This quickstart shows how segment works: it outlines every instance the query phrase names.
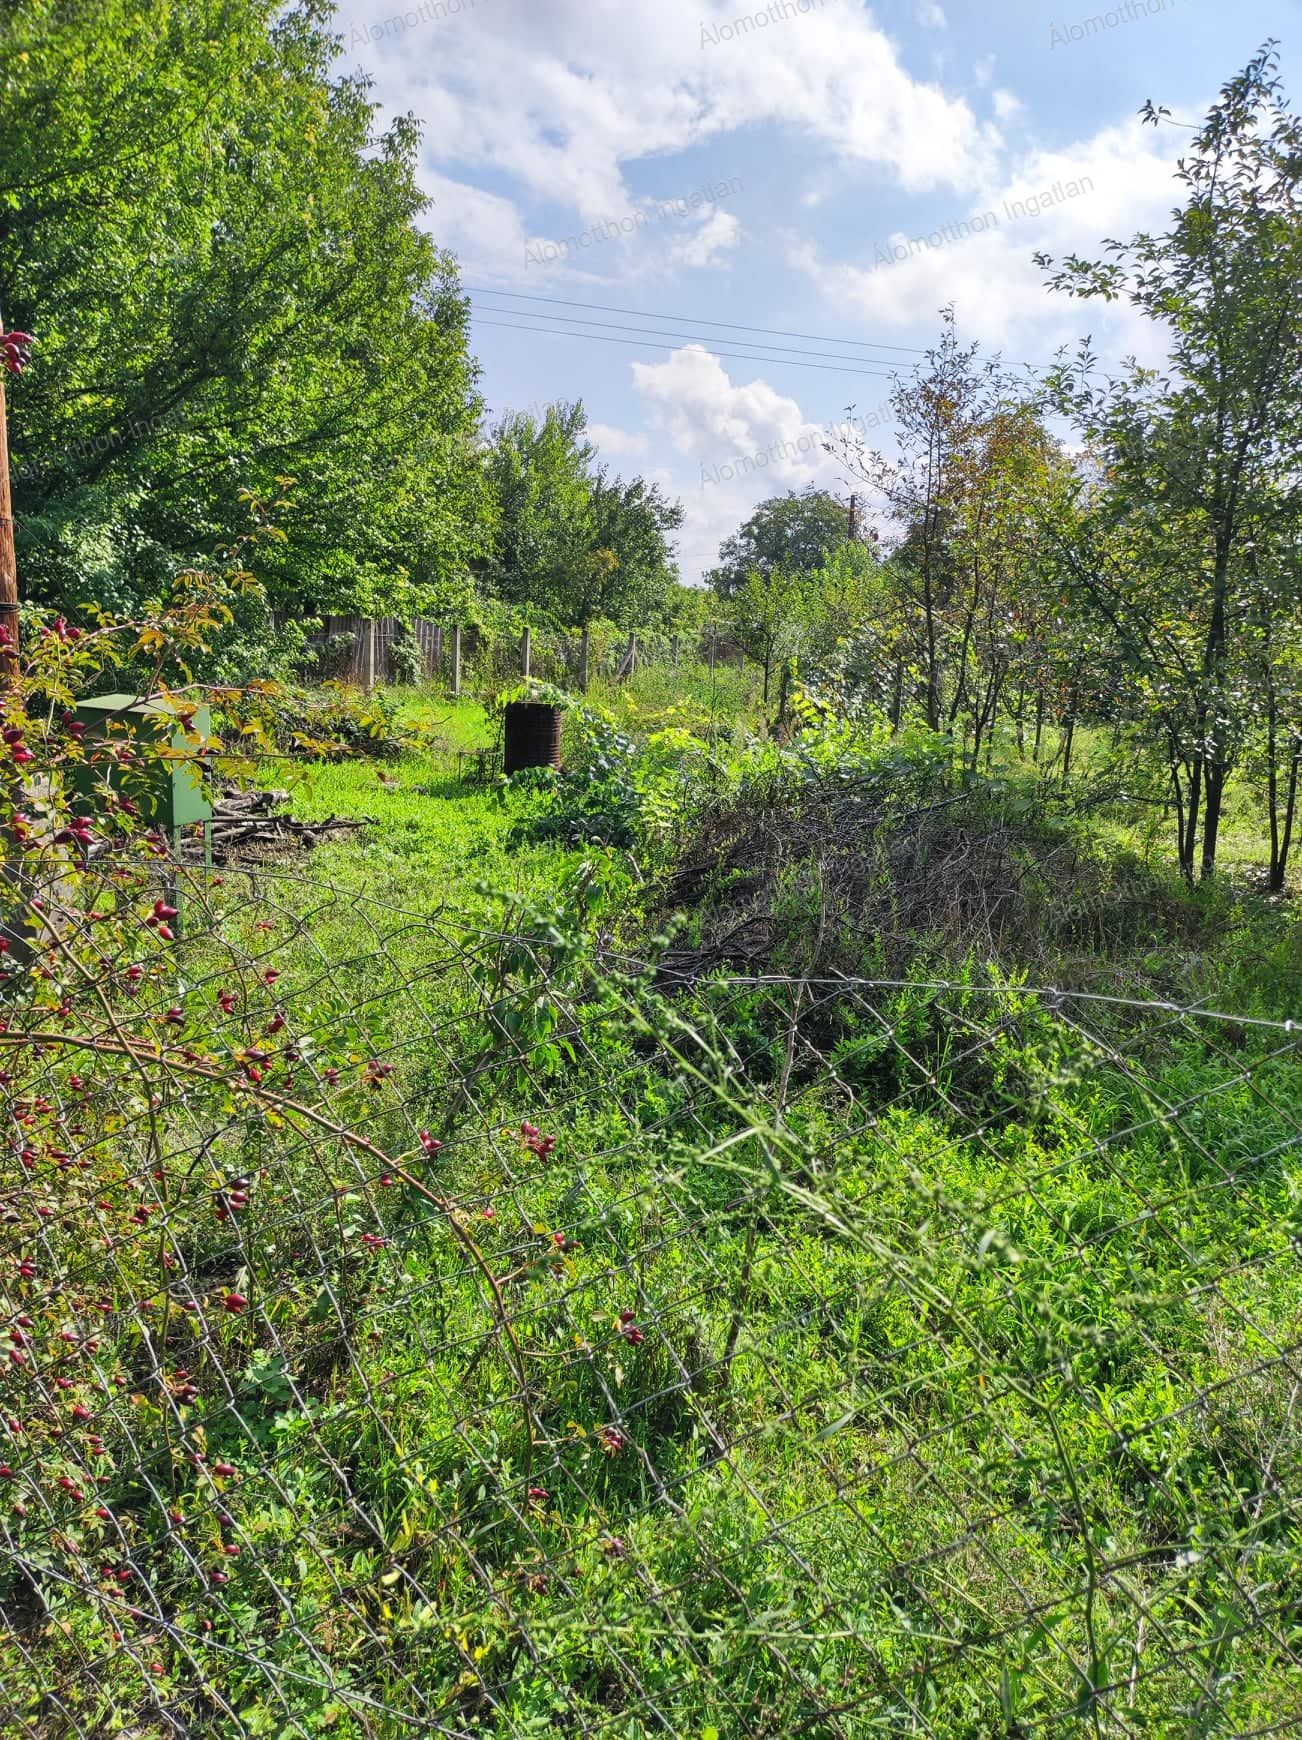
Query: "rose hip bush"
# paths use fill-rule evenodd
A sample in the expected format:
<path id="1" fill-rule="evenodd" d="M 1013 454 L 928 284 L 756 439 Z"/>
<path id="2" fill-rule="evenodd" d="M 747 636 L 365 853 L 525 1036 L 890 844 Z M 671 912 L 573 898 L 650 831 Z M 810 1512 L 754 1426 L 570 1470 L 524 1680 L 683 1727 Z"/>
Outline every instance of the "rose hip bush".
<path id="1" fill-rule="evenodd" d="M 199 702 L 211 708 L 224 737 L 258 741 L 266 728 L 270 691 L 200 690 L 187 668 L 229 617 L 223 584 L 188 575 L 169 608 L 142 622 L 53 622 L 26 636 L 23 671 L 0 699 L 0 1083 L 4 1125 L 0 1140 L 0 1606 L 35 1638 L 57 1625 L 89 1661 L 107 1651 L 119 1664 L 85 1708 L 121 1707 L 134 1674 L 204 1686 L 208 1671 L 196 1651 L 236 1637 L 247 1618 L 247 1588 L 293 1540 L 288 1496 L 258 1480 L 271 1423 L 292 1399 L 281 1328 L 300 1358 L 344 1340 L 388 1247 L 374 1198 L 397 1181 L 428 1191 L 402 1164 L 430 1154 L 393 1121 L 395 1061 L 379 1054 L 387 1041 L 327 983 L 291 1015 L 278 956 L 297 921 L 250 901 L 246 880 L 183 868 L 150 812 L 159 777 L 231 778 L 241 766 L 195 728 Z M 79 697 L 121 685 L 124 670 L 139 692 L 168 704 L 182 729 L 180 745 L 120 731 L 89 735 L 73 711 Z M 10 1685 L 22 1682 L 21 1655 L 0 1670 Z"/>
<path id="2" fill-rule="evenodd" d="M 55 620 L 26 635 L 22 672 L 0 702 L 0 1092 L 0 1616 L 0 1679 L 24 1720 L 43 1721 L 51 1637 L 63 1639 L 59 1694 L 70 1732 L 94 1732 L 135 1708 L 184 1708 L 191 1732 L 276 1732 L 281 1721 L 354 1733 L 338 1651 L 361 1660 L 377 1685 L 418 1631 L 431 1709 L 467 1694 L 486 1661 L 509 1662 L 521 1632 L 477 1587 L 475 1565 L 490 1565 L 512 1602 L 556 1599 L 558 1573 L 578 1552 L 615 1574 L 601 1509 L 572 1505 L 558 1463 L 601 1494 L 640 1484 L 636 1429 L 622 1417 L 618 1391 L 669 1377 L 627 1292 L 607 1271 L 609 1237 L 560 1209 L 561 1135 L 538 1116 L 487 1130 L 476 1101 L 471 1139 L 447 1112 L 469 1056 L 485 1093 L 527 944 L 513 948 L 508 972 L 491 937 L 479 962 L 435 923 L 403 937 L 403 983 L 347 903 L 280 872 L 208 871 L 178 862 L 150 807 L 160 775 L 224 782 L 252 771 L 223 745 L 275 741 L 274 693 L 200 687 L 189 668 L 227 616 L 222 583 L 190 575 L 166 610 L 139 622 Z M 76 702 L 124 684 L 171 707 L 181 726 L 181 744 L 83 728 Z M 440 1530 L 464 1543 L 442 1572 L 458 1625 L 433 1624 L 428 1570 L 382 1600 L 395 1552 Z M 465 1432 L 451 1430 L 450 1397 L 475 1411 Z M 497 1074 L 519 1082 L 517 1031 Z M 289 1673 L 282 1690 L 267 1692 L 266 1661 Z M 452 1353 L 425 1340 L 432 1310 Z M 201 703 L 214 718 L 211 739 L 197 730 Z"/>

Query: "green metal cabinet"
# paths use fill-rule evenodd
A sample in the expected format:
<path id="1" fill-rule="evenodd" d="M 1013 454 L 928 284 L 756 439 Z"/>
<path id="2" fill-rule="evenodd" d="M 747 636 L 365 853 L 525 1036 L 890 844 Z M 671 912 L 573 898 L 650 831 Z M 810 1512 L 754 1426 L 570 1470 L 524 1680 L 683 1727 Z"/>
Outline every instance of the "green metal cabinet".
<path id="1" fill-rule="evenodd" d="M 207 706 L 161 700 L 143 701 L 129 694 L 108 694 L 83 700 L 75 707 L 75 717 L 86 726 L 83 741 L 88 748 L 97 740 L 135 738 L 152 745 L 167 745 L 188 759 L 148 759 L 138 768 L 127 770 L 100 765 L 78 767 L 73 781 L 78 791 L 88 796 L 106 771 L 114 788 L 127 790 L 142 812 L 156 827 L 175 833 L 186 825 L 211 822 L 212 810 L 195 757 L 197 741 L 211 736 L 211 716 Z M 192 715 L 188 728 L 180 723 L 178 714 Z"/>

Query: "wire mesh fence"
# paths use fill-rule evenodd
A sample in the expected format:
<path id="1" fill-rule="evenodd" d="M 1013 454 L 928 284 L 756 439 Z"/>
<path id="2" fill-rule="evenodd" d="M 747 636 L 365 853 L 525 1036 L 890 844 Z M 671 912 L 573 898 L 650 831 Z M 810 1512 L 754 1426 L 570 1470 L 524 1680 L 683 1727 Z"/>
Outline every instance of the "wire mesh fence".
<path id="1" fill-rule="evenodd" d="M 31 1735 L 796 1735 L 1268 1734 L 1302 1723 L 1302 1486 L 1298 1031 L 1285 1022 L 1019 985 L 695 975 L 610 954 L 580 929 L 523 909 L 495 931 L 269 866 L 205 875 L 159 857 L 96 860 L 68 892 L 54 872 L 26 889 L 37 929 L 25 964 L 11 950 L 0 1037 L 0 1333 L 4 1336 L 0 1495 L 0 1729 Z"/>
<path id="2" fill-rule="evenodd" d="M 453 685 L 453 659 L 459 659 L 459 677 L 469 685 L 504 687 L 524 674 L 524 623 L 461 627 L 455 642 L 452 628 L 420 617 L 405 625 L 398 617 L 325 616 L 307 641 L 317 677 L 363 686 L 419 680 Z M 528 674 L 541 681 L 573 689 L 585 680 L 621 680 L 648 666 L 670 672 L 686 665 L 744 665 L 743 649 L 728 633 L 716 628 L 685 635 L 644 627 L 633 633 L 602 619 L 584 631 L 531 628 L 529 632 Z M 271 616 L 277 628 L 295 619 L 281 611 Z"/>

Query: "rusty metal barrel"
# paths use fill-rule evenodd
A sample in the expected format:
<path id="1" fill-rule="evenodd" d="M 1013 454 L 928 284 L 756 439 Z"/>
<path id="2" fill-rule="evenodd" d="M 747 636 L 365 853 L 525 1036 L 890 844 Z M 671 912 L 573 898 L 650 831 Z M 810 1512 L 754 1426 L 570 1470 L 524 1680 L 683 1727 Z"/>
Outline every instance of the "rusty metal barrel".
<path id="1" fill-rule="evenodd" d="M 510 702 L 505 709 L 503 770 L 508 775 L 531 767 L 561 767 L 562 710 L 559 706 L 530 702 Z"/>

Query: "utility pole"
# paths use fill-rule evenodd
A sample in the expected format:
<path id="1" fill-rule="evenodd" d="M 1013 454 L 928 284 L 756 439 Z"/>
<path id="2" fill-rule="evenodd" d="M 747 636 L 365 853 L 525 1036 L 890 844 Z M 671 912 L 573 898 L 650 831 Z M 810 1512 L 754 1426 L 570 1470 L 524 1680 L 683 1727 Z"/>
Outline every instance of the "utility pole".
<path id="1" fill-rule="evenodd" d="M 24 347 L 15 345 L 15 340 L 26 335 L 10 335 L 8 341 L 0 343 L 0 414 L 0 684 L 10 682 L 17 675 L 19 646 L 17 573 L 7 437 L 7 414 L 4 381 L 5 372 L 21 372 Z M 0 319 L 0 341 L 4 341 L 3 324 Z"/>
<path id="2" fill-rule="evenodd" d="M 857 495 L 852 492 L 849 502 L 849 541 L 856 542 L 858 535 Z"/>

